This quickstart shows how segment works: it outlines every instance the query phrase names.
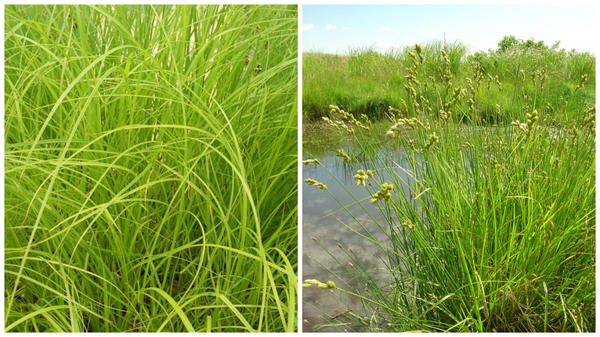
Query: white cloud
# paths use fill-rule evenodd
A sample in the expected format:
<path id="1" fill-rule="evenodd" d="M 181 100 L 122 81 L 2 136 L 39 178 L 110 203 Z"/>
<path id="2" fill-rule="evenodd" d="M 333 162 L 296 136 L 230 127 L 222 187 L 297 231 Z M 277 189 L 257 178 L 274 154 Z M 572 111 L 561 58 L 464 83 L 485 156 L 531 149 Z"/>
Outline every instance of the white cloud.
<path id="1" fill-rule="evenodd" d="M 345 30 L 349 30 L 350 28 L 346 26 L 341 29 Z"/>
<path id="2" fill-rule="evenodd" d="M 335 30 L 337 27 L 334 25 L 330 24 L 326 24 L 325 27 L 326 30 Z"/>
<path id="3" fill-rule="evenodd" d="M 303 24 L 302 27 L 302 31 L 306 31 L 310 30 L 314 28 L 314 24 Z"/>
<path id="4" fill-rule="evenodd" d="M 381 29 L 384 31 L 391 31 L 392 30 L 390 26 L 386 26 Z"/>

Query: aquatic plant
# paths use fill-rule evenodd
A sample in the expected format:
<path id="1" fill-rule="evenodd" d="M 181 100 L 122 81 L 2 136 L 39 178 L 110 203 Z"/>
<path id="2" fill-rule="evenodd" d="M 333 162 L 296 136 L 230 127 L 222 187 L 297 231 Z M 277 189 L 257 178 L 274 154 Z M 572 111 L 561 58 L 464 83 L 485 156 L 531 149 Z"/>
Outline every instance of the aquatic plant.
<path id="1" fill-rule="evenodd" d="M 308 178 L 304 181 L 309 185 L 311 185 L 319 188 L 320 189 L 324 190 L 328 190 L 327 186 L 321 182 L 319 182 L 313 179 L 309 178 Z"/>
<path id="2" fill-rule="evenodd" d="M 379 278 L 361 263 L 360 246 L 351 252 L 353 261 L 344 268 L 357 286 L 338 284 L 336 290 L 360 298 L 370 319 L 354 316 L 353 322 L 371 331 L 544 331 L 595 331 L 595 107 L 586 106 L 577 114 L 562 114 L 562 125 L 558 128 L 549 112 L 563 110 L 564 106 L 550 104 L 553 109 L 541 109 L 548 104 L 526 95 L 522 109 L 513 114 L 524 120 L 512 119 L 514 127 L 482 127 L 478 109 L 484 76 L 475 74 L 466 87 L 451 89 L 447 97 L 441 99 L 439 115 L 432 115 L 415 106 L 404 108 L 390 108 L 389 121 L 374 121 L 387 125 L 382 133 L 391 135 L 384 144 L 372 140 L 381 139 L 380 131 L 359 129 L 351 136 L 362 159 L 345 162 L 357 185 L 365 187 L 372 197 L 361 200 L 349 191 L 354 209 L 343 203 L 339 195 L 331 195 L 356 223 L 342 223 L 351 231 L 376 245 L 386 267 L 386 279 Z M 536 91 L 549 84 L 543 69 L 523 81 L 535 81 Z M 406 154 L 409 166 L 400 166 L 388 152 L 390 148 L 399 149 Z M 385 239 L 365 229 L 365 221 L 373 222 Z M 379 217 L 362 204 L 365 199 L 375 204 Z M 496 102 L 493 109 L 498 116 L 508 109 Z M 465 118 L 453 119 L 448 111 L 459 111 Z M 419 116 L 407 117 L 404 112 L 420 111 Z M 368 176 L 363 167 L 371 167 L 374 177 Z M 405 79 L 407 85 L 416 86 L 411 76 Z M 412 65 L 421 62 L 415 52 Z M 503 95 L 512 96 L 513 92 L 504 89 Z M 334 256 L 329 247 L 322 247 Z M 321 296 L 336 296 L 333 292 Z"/>

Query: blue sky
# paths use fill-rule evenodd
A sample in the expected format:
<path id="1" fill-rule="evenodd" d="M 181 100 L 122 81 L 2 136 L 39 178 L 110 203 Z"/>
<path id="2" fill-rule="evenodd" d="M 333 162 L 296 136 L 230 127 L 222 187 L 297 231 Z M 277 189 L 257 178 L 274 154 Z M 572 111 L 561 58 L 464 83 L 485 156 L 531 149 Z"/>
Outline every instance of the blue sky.
<path id="1" fill-rule="evenodd" d="M 466 44 L 472 52 L 495 47 L 504 35 L 514 35 L 516 38 L 542 40 L 548 45 L 561 40 L 560 46 L 568 50 L 573 48 L 582 51 L 594 51 L 597 38 L 592 32 L 598 26 L 594 23 L 596 8 L 590 5 L 581 4 L 577 5 L 408 5 L 303 5 L 303 51 L 315 51 L 331 53 L 346 53 L 351 47 L 371 47 L 380 51 L 435 40 L 443 40 L 445 32 L 447 42 L 460 41 Z"/>

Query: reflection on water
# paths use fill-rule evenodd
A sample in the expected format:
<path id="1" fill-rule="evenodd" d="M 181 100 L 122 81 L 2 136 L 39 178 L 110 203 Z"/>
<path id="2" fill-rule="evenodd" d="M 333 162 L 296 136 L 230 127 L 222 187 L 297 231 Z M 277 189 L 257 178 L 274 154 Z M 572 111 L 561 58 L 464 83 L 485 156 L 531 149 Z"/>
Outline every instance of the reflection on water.
<path id="1" fill-rule="evenodd" d="M 353 177 L 357 168 L 374 169 L 365 163 L 358 164 L 353 169 L 332 151 L 319 152 L 318 159 L 322 162 L 322 166 L 307 165 L 303 167 L 303 179 L 312 178 L 326 184 L 331 192 L 348 211 L 344 210 L 336 200 L 327 192 L 305 184 L 303 188 L 303 235 L 302 239 L 303 251 L 302 261 L 303 265 L 302 279 L 332 280 L 345 289 L 360 289 L 365 286 L 350 273 L 351 265 L 361 264 L 368 269 L 373 269 L 369 274 L 381 284 L 390 276 L 382 270 L 389 262 L 378 245 L 363 237 L 360 234 L 374 237 L 377 241 L 387 244 L 385 229 L 387 223 L 384 216 L 376 206 L 369 203 L 370 194 L 365 187 L 355 185 Z M 357 315 L 365 316 L 365 311 L 359 299 L 339 292 L 312 287 L 303 289 L 303 331 L 357 331 L 361 327 L 349 324 L 349 311 Z M 404 195 L 410 195 L 406 184 L 411 182 L 403 169 L 410 170 L 410 166 L 401 151 L 387 149 L 376 162 L 378 168 L 387 167 L 389 171 L 381 170 L 375 173 L 377 180 L 390 182 L 390 171 L 396 177 L 395 188 L 402 188 Z M 313 159 L 312 153 L 304 153 L 303 159 Z M 355 233 L 343 224 L 345 224 L 359 232 Z M 323 323 L 335 326 L 322 327 Z M 353 158 L 360 158 L 354 153 Z"/>

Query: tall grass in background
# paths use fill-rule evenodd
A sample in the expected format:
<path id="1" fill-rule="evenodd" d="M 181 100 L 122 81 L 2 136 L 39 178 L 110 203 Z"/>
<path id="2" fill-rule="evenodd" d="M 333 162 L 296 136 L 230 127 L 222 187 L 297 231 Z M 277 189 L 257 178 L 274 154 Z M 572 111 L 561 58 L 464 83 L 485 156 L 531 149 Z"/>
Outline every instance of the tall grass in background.
<path id="1" fill-rule="evenodd" d="M 520 46 L 470 54 L 466 46 L 459 42 L 447 43 L 433 41 L 422 45 L 422 72 L 417 79 L 421 82 L 430 84 L 423 94 L 429 101 L 439 101 L 435 88 L 445 86 L 444 76 L 446 65 L 441 50 L 447 53 L 455 86 L 467 87 L 466 77 L 472 77 L 473 67 L 479 67 L 484 76 L 484 82 L 488 82 L 488 74 L 492 79 L 492 84 L 497 77 L 502 84 L 502 88 L 492 85 L 481 86 L 476 107 L 489 124 L 509 124 L 528 102 L 528 97 L 536 100 L 542 106 L 550 105 L 556 107 L 564 105 L 569 97 L 567 111 L 581 116 L 586 104 L 594 101 L 595 83 L 595 58 L 592 54 L 555 48 L 528 48 Z M 400 107 L 403 100 L 408 101 L 409 97 L 404 87 L 408 67 L 411 62 L 409 54 L 411 47 L 380 53 L 368 48 L 351 49 L 347 55 L 336 55 L 316 53 L 303 53 L 303 117 L 310 122 L 328 114 L 329 104 L 335 104 L 346 110 L 378 119 L 385 117 L 389 106 Z M 522 71 L 529 77 L 536 71 L 545 71 L 546 78 L 542 89 L 531 81 L 523 81 Z M 551 113 L 546 117 L 558 124 L 566 121 L 563 117 Z M 585 88 L 576 89 L 583 74 L 588 76 Z M 496 114 L 496 103 L 501 106 L 500 120 Z"/>
<path id="2" fill-rule="evenodd" d="M 340 203 L 340 210 L 349 212 L 354 221 L 342 224 L 368 242 L 376 244 L 385 264 L 386 278 L 362 265 L 359 249 L 349 255 L 353 262 L 344 267 L 350 278 L 359 285 L 325 283 L 327 274 L 320 280 L 305 280 L 304 285 L 348 293 L 361 299 L 367 311 L 367 317 L 355 317 L 357 323 L 372 331 L 540 331 L 595 331 L 595 190 L 595 106 L 589 105 L 577 115 L 553 106 L 548 109 L 538 100 L 507 117 L 516 118 L 506 127 L 486 126 L 477 109 L 470 108 L 471 93 L 485 91 L 487 83 L 474 80 L 466 95 L 440 97 L 441 106 L 422 98 L 426 83 L 414 81 L 427 75 L 427 69 L 418 49 L 413 50 L 407 73 L 415 75 L 404 83 L 416 93 L 405 106 L 389 108 L 387 133 L 389 140 L 384 144 L 373 141 L 382 137 L 366 116 L 359 117 L 333 106 L 325 121 L 331 129 L 350 134 L 354 144 L 338 150 L 338 159 L 352 171 L 357 185 L 364 186 L 371 196 L 363 201 L 348 192 L 360 209 L 350 212 L 350 204 Z M 437 88 L 442 92 L 452 92 L 462 78 L 449 76 L 446 87 Z M 322 189 L 336 200 L 342 200 L 319 182 L 307 178 L 306 183 Z M 380 221 L 361 203 L 370 200 L 384 220 Z M 407 159 L 408 166 L 398 163 L 390 149 L 401 151 Z M 522 86 L 539 86 L 539 80 L 527 76 Z M 565 118 L 560 127 L 551 122 L 553 112 Z M 381 236 L 367 229 L 375 227 L 385 235 L 386 240 L 376 239 Z M 333 247 L 323 247 L 332 255 L 342 254 Z M 305 165 L 320 162 L 306 158 Z M 340 184 L 345 180 L 335 177 Z M 522 113 L 525 119 L 516 119 Z"/>
<path id="3" fill-rule="evenodd" d="M 296 331 L 297 192 L 297 10 L 296 6 L 6 6 L 5 23 L 5 330 L 15 331 Z"/>

